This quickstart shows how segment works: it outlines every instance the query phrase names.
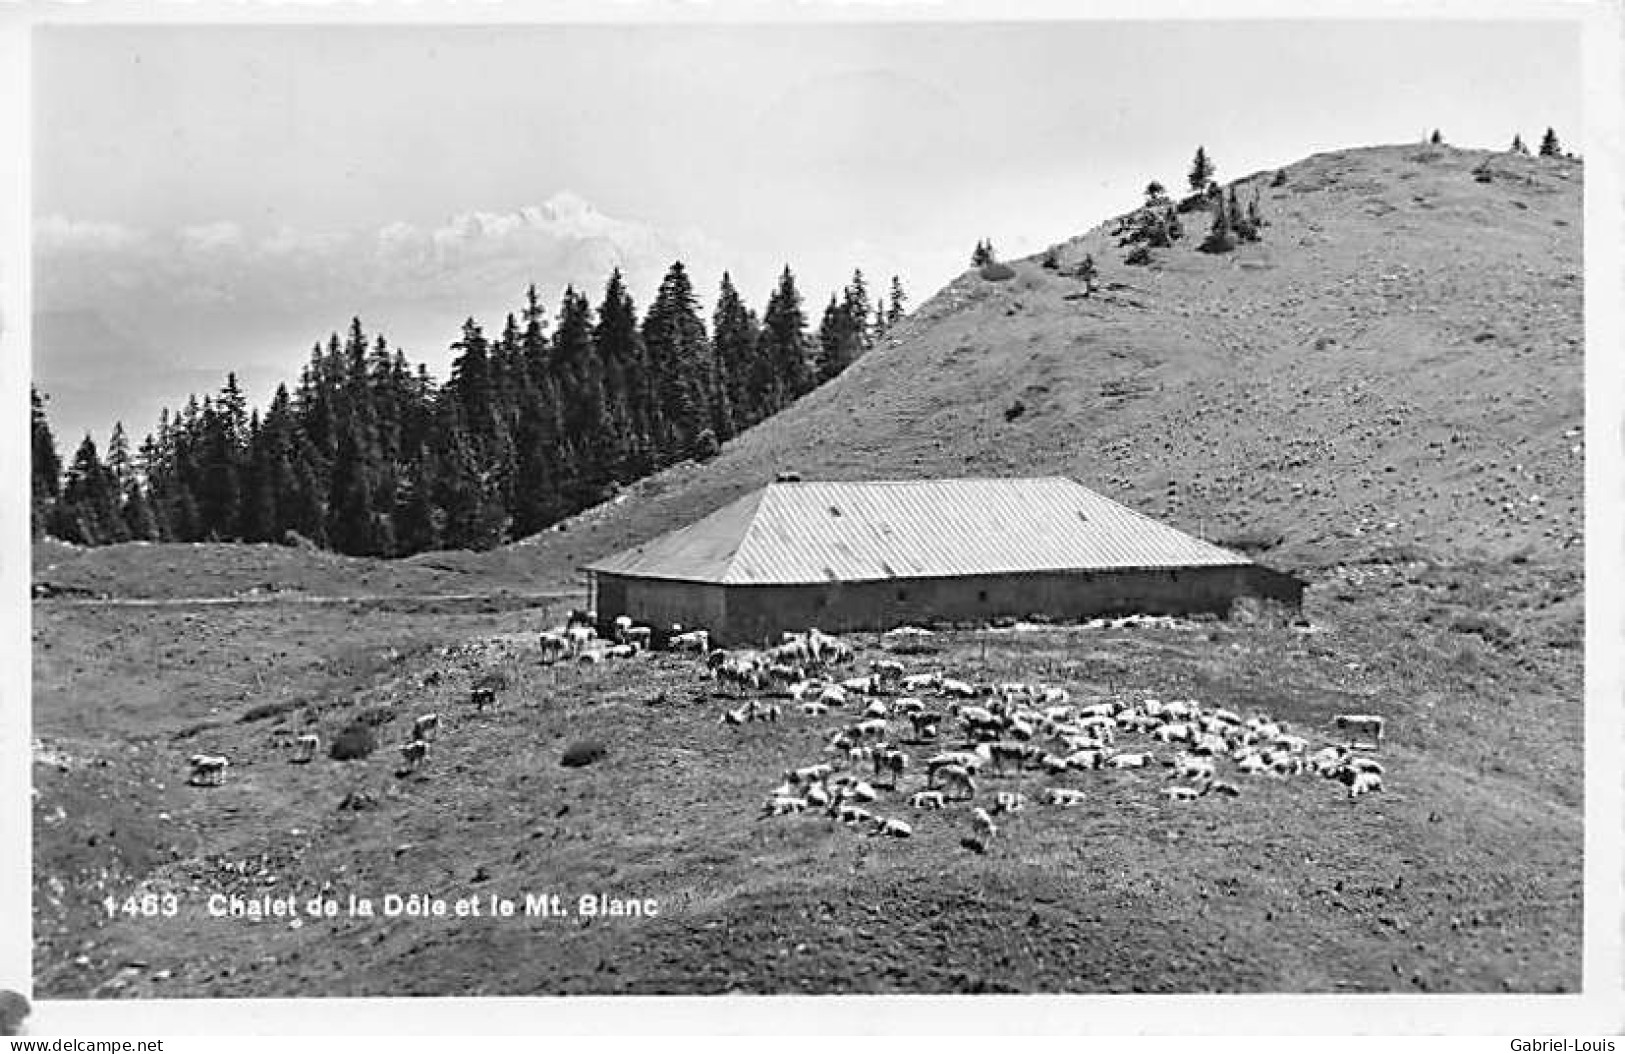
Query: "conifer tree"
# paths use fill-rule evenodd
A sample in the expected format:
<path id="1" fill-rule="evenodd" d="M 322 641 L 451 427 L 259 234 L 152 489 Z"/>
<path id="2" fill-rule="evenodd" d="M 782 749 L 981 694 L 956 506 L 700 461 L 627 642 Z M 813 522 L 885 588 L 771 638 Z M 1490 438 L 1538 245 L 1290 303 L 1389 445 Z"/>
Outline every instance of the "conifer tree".
<path id="1" fill-rule="evenodd" d="M 221 391 L 218 408 L 222 416 L 222 425 L 225 430 L 226 441 L 233 453 L 239 453 L 246 447 L 248 416 L 245 398 L 240 388 L 235 372 L 228 372 L 226 382 Z"/>
<path id="2" fill-rule="evenodd" d="M 1559 157 L 1562 153 L 1558 138 L 1553 128 L 1548 127 L 1539 146 L 1539 157 Z"/>
<path id="3" fill-rule="evenodd" d="M 710 410 L 710 423 L 707 431 L 711 432 L 713 440 L 720 450 L 721 443 L 732 435 L 733 408 L 728 401 L 728 379 L 724 371 L 721 358 L 713 340 L 707 340 L 705 346 L 704 385 Z"/>
<path id="4" fill-rule="evenodd" d="M 224 404 L 217 405 L 206 397 L 200 417 L 199 467 L 198 482 L 194 490 L 203 537 L 222 541 L 236 538 L 241 514 L 240 474 L 236 447 L 233 441 L 230 411 Z"/>
<path id="5" fill-rule="evenodd" d="M 866 281 L 860 269 L 854 269 L 852 280 L 843 291 L 842 307 L 847 315 L 850 326 L 857 341 L 857 351 L 853 354 L 853 358 L 872 347 L 869 337 L 867 322 L 869 310 L 869 295 Z"/>
<path id="6" fill-rule="evenodd" d="M 502 333 L 491 347 L 489 363 L 493 411 L 498 420 L 506 423 L 517 392 L 523 381 L 524 370 L 520 350 L 520 330 L 518 321 L 514 313 L 510 312 L 505 315 Z"/>
<path id="7" fill-rule="evenodd" d="M 157 518 L 144 486 L 138 482 L 133 484 L 124 497 L 120 513 L 128 537 L 133 540 L 155 541 L 160 539 L 161 533 Z"/>
<path id="8" fill-rule="evenodd" d="M 116 421 L 109 438 L 106 465 L 121 494 L 134 480 L 134 472 L 127 434 L 121 421 Z"/>
<path id="9" fill-rule="evenodd" d="M 614 434 L 605 391 L 603 366 L 593 339 L 591 307 L 585 296 L 567 287 L 558 315 L 553 343 L 554 356 L 559 368 L 561 435 L 570 445 L 569 452 L 561 458 L 561 490 L 571 508 L 584 508 L 601 500 L 607 483 L 613 478 L 620 445 Z"/>
<path id="10" fill-rule="evenodd" d="M 861 323 L 851 315 L 851 301 L 838 302 L 833 293 L 821 319 L 818 337 L 819 346 L 816 375 L 817 383 L 822 384 L 838 375 L 855 360 L 861 349 L 858 332 Z"/>
<path id="11" fill-rule="evenodd" d="M 807 353 L 806 322 L 802 307 L 802 300 L 789 267 L 785 266 L 765 310 L 760 341 L 762 351 L 758 359 L 771 372 L 769 412 L 775 412 L 799 398 L 813 387 L 813 376 Z"/>
<path id="12" fill-rule="evenodd" d="M 61 492 L 61 466 L 52 432 L 48 422 L 44 404 L 46 397 L 31 385 L 31 521 L 33 535 L 38 536 L 44 532 L 50 522 L 52 508 Z"/>
<path id="13" fill-rule="evenodd" d="M 128 530 L 122 519 L 117 483 L 101 460 L 95 443 L 87 432 L 68 468 L 55 516 L 55 533 L 66 540 L 85 545 L 108 544 L 128 540 Z"/>
<path id="14" fill-rule="evenodd" d="M 489 345 L 479 324 L 471 316 L 464 321 L 460 339 L 450 346 L 459 353 L 452 361 L 448 392 L 460 409 L 471 438 L 475 442 L 490 435 L 493 430 L 493 399 Z"/>
<path id="15" fill-rule="evenodd" d="M 832 300 L 816 344 L 810 340 L 800 294 L 786 266 L 760 322 L 724 275 L 710 339 L 695 307 L 685 269 L 675 263 L 642 324 L 618 274 L 613 275 L 595 320 L 585 297 L 567 288 L 552 334 L 534 285 L 492 342 L 474 317 L 463 322 L 449 379 L 443 387 L 379 335 L 369 337 L 358 319 L 313 345 L 295 385 L 279 385 L 263 413 L 249 409 L 234 373 L 214 395 L 188 398 L 179 413 L 165 410 L 133 459 L 122 426 L 115 428 L 105 464 L 83 448 L 72 473 L 73 501 L 67 502 L 41 393 L 32 393 L 33 492 L 38 527 L 97 542 L 121 538 L 287 540 L 294 532 L 318 546 L 384 557 L 442 546 L 484 547 L 544 528 L 674 458 L 711 455 L 731 436 L 839 373 L 904 313 L 901 281 L 893 277 L 889 304 L 870 290 L 860 269 Z M 992 260 L 992 245 L 983 241 L 977 251 Z"/>
<path id="16" fill-rule="evenodd" d="M 183 477 L 177 489 L 173 514 L 174 522 L 174 536 L 176 540 L 193 542 L 205 540 L 208 536 L 198 504 L 191 487 Z M 316 534 L 318 544 L 325 545 L 325 534 Z"/>
<path id="17" fill-rule="evenodd" d="M 657 460 L 653 436 L 666 426 L 658 393 L 660 381 L 655 374 L 644 335 L 640 333 L 635 306 L 619 270 L 615 268 L 606 284 L 593 333 L 593 344 L 603 365 L 605 406 L 618 442 L 612 459 L 618 476 L 629 479 L 642 477 L 662 463 Z"/>
<path id="18" fill-rule="evenodd" d="M 1526 155 L 1530 152 L 1522 140 L 1520 134 L 1515 134 L 1509 149 L 1511 153 Z"/>
<path id="19" fill-rule="evenodd" d="M 527 390 L 522 398 L 514 431 L 517 474 L 523 485 L 516 487 L 508 507 L 514 519 L 514 531 L 521 537 L 543 529 L 572 510 L 565 505 L 559 492 L 561 467 L 559 457 L 561 427 L 558 412 L 557 388 L 551 377 L 545 377 Z M 409 473 L 403 485 L 413 501 L 412 488 L 417 487 Z M 418 533 L 427 530 L 421 513 L 413 511 L 419 518 Z M 646 463 L 652 464 L 652 456 L 647 456 Z"/>
<path id="20" fill-rule="evenodd" d="M 276 480 L 272 444 L 266 439 L 263 425 L 256 410 L 249 415 L 249 452 L 245 461 L 242 481 L 243 499 L 238 536 L 247 542 L 265 542 L 277 538 Z"/>
<path id="21" fill-rule="evenodd" d="M 709 359 L 712 355 L 685 267 L 679 260 L 670 266 L 643 323 L 643 339 L 656 389 L 656 401 L 663 412 L 654 432 L 655 448 L 664 465 L 693 455 L 695 442 L 700 432 L 712 424 Z"/>
<path id="22" fill-rule="evenodd" d="M 888 330 L 906 315 L 906 295 L 899 277 L 895 275 L 891 279 L 888 296 L 888 302 L 886 319 Z"/>
<path id="23" fill-rule="evenodd" d="M 722 275 L 717 303 L 712 318 L 713 340 L 729 413 L 729 428 L 718 433 L 724 439 L 756 423 L 763 415 L 760 402 L 751 389 L 751 380 L 758 340 L 758 323 L 753 313 L 743 304 L 728 273 Z"/>
<path id="24" fill-rule="evenodd" d="M 1429 138 L 1430 145 L 1443 145 L 1443 140 L 1441 132 L 1437 129 L 1434 129 Z"/>
<path id="25" fill-rule="evenodd" d="M 305 442 L 290 460 L 293 479 L 291 497 L 281 518 L 285 530 L 291 530 L 319 547 L 328 547 L 326 494 L 327 488 L 318 469 L 317 453 Z"/>
<path id="26" fill-rule="evenodd" d="M 426 449 L 420 448 L 409 464 L 403 484 L 398 493 L 395 519 L 397 545 L 404 552 L 420 552 L 442 548 L 446 514 L 434 503 L 430 457 Z"/>
<path id="27" fill-rule="evenodd" d="M 481 548 L 482 529 L 487 519 L 484 511 L 486 475 L 481 469 L 466 426 L 456 405 L 449 402 L 442 408 L 437 430 L 441 438 L 437 449 L 437 460 L 432 473 L 435 483 L 434 504 L 444 510 L 445 520 L 443 542 L 449 548 Z"/>
<path id="28" fill-rule="evenodd" d="M 1200 191 L 1207 187 L 1216 172 L 1216 168 L 1205 152 L 1203 147 L 1199 146 L 1194 156 L 1191 169 L 1188 174 L 1188 184 L 1193 191 Z"/>
<path id="29" fill-rule="evenodd" d="M 111 478 L 118 510 L 118 517 L 123 526 L 124 536 L 131 539 L 150 540 L 157 536 L 157 528 L 134 464 L 126 431 L 121 422 L 116 422 L 109 439 L 106 469 Z"/>
<path id="30" fill-rule="evenodd" d="M 522 312 L 523 332 L 521 338 L 521 346 L 529 381 L 534 385 L 539 385 L 544 377 L 548 375 L 551 365 L 548 359 L 548 342 L 546 332 L 546 311 L 540 302 L 537 288 L 533 282 L 527 287 L 525 307 Z"/>

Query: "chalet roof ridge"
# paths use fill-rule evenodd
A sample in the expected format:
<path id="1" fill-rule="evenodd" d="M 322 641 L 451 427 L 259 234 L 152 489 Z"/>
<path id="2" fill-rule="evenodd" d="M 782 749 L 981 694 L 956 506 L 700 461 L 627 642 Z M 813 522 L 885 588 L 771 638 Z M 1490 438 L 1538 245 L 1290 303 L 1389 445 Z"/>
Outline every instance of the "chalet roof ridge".
<path id="1" fill-rule="evenodd" d="M 1121 504 L 1063 475 L 1030 477 L 957 477 L 945 479 L 835 480 L 764 483 L 692 523 L 587 565 L 588 572 L 735 586 L 800 584 L 915 578 L 1252 564 L 1246 557 L 1203 540 Z M 968 489 L 976 491 L 976 501 L 963 500 Z"/>

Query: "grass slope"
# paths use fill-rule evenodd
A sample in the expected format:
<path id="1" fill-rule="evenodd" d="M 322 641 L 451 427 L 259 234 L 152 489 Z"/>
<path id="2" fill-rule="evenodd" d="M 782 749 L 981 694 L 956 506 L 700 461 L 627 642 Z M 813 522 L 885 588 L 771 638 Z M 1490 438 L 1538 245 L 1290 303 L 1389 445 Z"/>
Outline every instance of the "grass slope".
<path id="1" fill-rule="evenodd" d="M 711 464 L 679 466 L 550 532 L 491 554 L 431 554 L 391 564 L 255 546 L 36 547 L 36 576 L 70 595 L 34 602 L 36 989 L 45 996 L 357 995 L 665 991 L 1574 991 L 1580 982 L 1582 770 L 1581 391 L 1578 165 L 1441 148 L 1384 147 L 1308 158 L 1262 194 L 1266 241 L 1215 259 L 1180 243 L 1147 268 L 1126 267 L 1103 227 L 1063 246 L 1064 265 L 1093 252 L 1109 285 L 1098 297 L 1026 260 L 1002 283 L 964 275 L 834 383 L 732 443 Z M 1249 783 L 1242 798 L 1175 807 L 1160 800 L 1161 772 L 1069 774 L 1089 806 L 1011 816 L 992 854 L 965 852 L 966 808 L 915 816 L 899 799 L 919 784 L 918 770 L 878 808 L 916 823 L 910 841 L 869 839 L 817 817 L 756 821 L 758 802 L 786 767 L 816 760 L 828 718 L 730 730 L 716 722 L 728 699 L 688 661 L 660 656 L 601 667 L 540 667 L 528 635 L 561 615 L 518 594 L 569 584 L 579 563 L 692 520 L 786 467 L 827 478 L 1064 472 L 1140 510 L 1210 536 L 1281 535 L 1268 560 L 1306 572 L 1311 633 L 1265 623 L 944 634 L 908 664 L 992 680 L 1041 679 L 1083 694 L 1189 696 L 1244 712 L 1259 706 L 1319 739 L 1334 713 L 1373 710 L 1391 718 L 1387 791 L 1352 803 L 1320 780 Z M 660 898 L 658 919 L 242 921 L 207 917 L 208 893 L 312 894 L 605 894 Z M 292 739 L 309 729 L 326 739 L 367 711 L 383 717 L 382 750 L 367 761 L 290 764 Z M 159 598 L 234 595 L 402 596 L 398 602 L 150 607 L 87 604 L 80 593 Z M 433 709 L 447 725 L 425 772 L 400 778 L 394 751 L 416 715 Z M 98 900 L 151 890 L 181 898 L 177 918 L 108 917 Z M 202 750 L 233 759 L 224 787 L 187 787 L 185 758 Z M 558 764 L 566 745 L 585 736 L 608 743 L 607 757 L 582 769 Z M 498 709 L 475 713 L 467 690 L 492 674 L 508 683 Z M 426 598 L 508 589 L 489 606 Z M 1009 776 L 1032 794 L 1051 781 Z"/>
<path id="2" fill-rule="evenodd" d="M 489 558 L 493 565 L 566 579 L 580 564 L 687 523 L 791 468 L 812 479 L 1065 474 L 1138 510 L 1205 537 L 1283 536 L 1275 562 L 1301 567 L 1348 561 L 1393 546 L 1416 546 L 1439 555 L 1501 557 L 1527 549 L 1579 566 L 1582 489 L 1583 362 L 1581 169 L 1578 162 L 1425 146 L 1387 146 L 1318 155 L 1288 167 L 1278 188 L 1266 172 L 1237 182 L 1242 202 L 1257 192 L 1268 225 L 1260 242 L 1219 257 L 1197 252 L 1206 214 L 1187 214 L 1187 236 L 1146 267 L 1127 266 L 1106 224 L 1061 246 L 1063 270 L 1092 253 L 1107 289 L 1085 300 L 1080 283 L 1022 259 L 1012 280 L 992 283 L 969 271 L 917 309 L 898 332 L 834 381 L 731 443 L 707 465 L 684 464 L 631 488 L 619 499 Z"/>
<path id="3" fill-rule="evenodd" d="M 296 706 L 183 728 L 162 700 L 148 704 L 154 728 L 113 741 L 55 735 L 38 772 L 36 902 L 38 990 L 56 997 L 784 991 L 1567 991 L 1579 984 L 1579 723 L 1538 671 L 1498 672 L 1495 698 L 1483 694 L 1485 647 L 1424 627 L 1399 653 L 1374 662 L 1365 642 L 1391 620 L 1391 569 L 1361 581 L 1319 634 L 1276 626 L 1205 623 L 1175 628 L 939 634 L 933 654 L 907 660 L 991 680 L 1038 676 L 1081 693 L 1195 694 L 1211 705 L 1266 708 L 1298 729 L 1325 730 L 1336 711 L 1377 706 L 1392 720 L 1386 792 L 1357 802 L 1318 778 L 1245 780 L 1244 796 L 1173 807 L 1159 797 L 1165 770 L 992 778 L 996 789 L 1075 785 L 1090 795 L 1084 809 L 1030 808 L 1010 818 L 988 856 L 967 853 L 968 805 L 928 814 L 906 808 L 927 744 L 907 745 L 917 768 L 875 808 L 915 825 L 911 840 L 870 839 L 821 817 L 758 820 L 757 805 L 785 768 L 820 761 L 829 717 L 725 729 L 716 716 L 731 701 L 702 678 L 694 660 L 660 656 L 600 667 L 539 667 L 530 641 L 474 622 L 437 627 L 465 645 L 400 653 L 379 648 L 379 624 L 354 627 L 349 647 L 377 652 Z M 441 897 L 605 894 L 659 899 L 658 919 L 352 919 L 250 922 L 207 917 L 205 897 L 214 892 L 247 896 L 426 894 Z M 426 772 L 401 778 L 391 748 L 360 762 L 289 763 L 292 737 L 309 729 L 330 737 L 360 712 L 386 710 L 384 743 L 398 742 L 415 714 L 434 709 L 446 725 Z M 105 918 L 93 901 L 104 894 L 175 893 L 176 919 Z M 184 757 L 194 751 L 225 752 L 234 762 L 225 787 L 184 787 Z M 583 736 L 605 740 L 609 756 L 585 769 L 560 766 L 565 746 Z M 508 683 L 497 709 L 475 712 L 466 702 L 469 686 L 494 674 Z M 60 697 L 45 698 L 42 732 L 77 722 Z M 204 662 L 219 663 L 233 643 L 200 644 Z M 358 791 L 373 803 L 358 812 L 340 804 Z M 427 669 L 446 673 L 440 685 L 422 686 Z"/>
<path id="4" fill-rule="evenodd" d="M 35 543 L 33 553 L 35 594 L 91 599 L 98 598 L 165 600 L 196 598 L 233 598 L 245 601 L 343 596 L 365 597 L 459 595 L 471 592 L 525 592 L 527 583 L 496 580 L 481 558 L 468 552 L 423 553 L 398 561 L 384 562 L 310 548 L 265 544 L 133 542 L 99 547 L 84 547 L 49 539 Z"/>

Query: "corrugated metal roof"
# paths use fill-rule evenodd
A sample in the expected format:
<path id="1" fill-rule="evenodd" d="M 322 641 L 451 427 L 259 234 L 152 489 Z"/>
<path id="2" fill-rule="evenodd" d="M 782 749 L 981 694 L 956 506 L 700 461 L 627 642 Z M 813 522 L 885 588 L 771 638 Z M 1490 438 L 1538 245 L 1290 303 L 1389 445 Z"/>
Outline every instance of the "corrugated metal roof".
<path id="1" fill-rule="evenodd" d="M 1122 568 L 1155 568 L 1249 564 L 1245 557 L 1195 538 L 1112 501 L 1065 477 L 1028 479 L 960 479 L 870 482 L 773 483 L 689 526 L 588 566 L 590 571 L 742 585 L 790 584 Z"/>
<path id="2" fill-rule="evenodd" d="M 612 572 L 626 575 L 711 582 L 725 581 L 732 560 L 747 536 L 753 518 L 767 491 L 755 491 L 689 525 L 587 566 L 586 570 Z"/>

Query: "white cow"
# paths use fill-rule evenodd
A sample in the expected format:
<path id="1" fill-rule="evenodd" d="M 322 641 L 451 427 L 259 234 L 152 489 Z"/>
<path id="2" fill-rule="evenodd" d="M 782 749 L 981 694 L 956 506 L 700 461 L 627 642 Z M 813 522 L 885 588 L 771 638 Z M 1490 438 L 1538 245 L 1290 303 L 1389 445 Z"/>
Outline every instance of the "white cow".
<path id="1" fill-rule="evenodd" d="M 686 652 L 693 652 L 703 656 L 710 650 L 708 630 L 700 629 L 678 634 L 670 638 L 670 646 L 673 651 Z"/>
<path id="2" fill-rule="evenodd" d="M 945 807 L 945 798 L 942 791 L 930 790 L 916 792 L 911 796 L 910 801 L 911 806 L 918 809 L 941 809 Z"/>
<path id="3" fill-rule="evenodd" d="M 819 694 L 818 701 L 828 706 L 841 707 L 846 705 L 847 699 L 846 692 L 841 686 L 834 684 L 827 684 Z"/>
<path id="4" fill-rule="evenodd" d="M 569 653 L 573 656 L 579 656 L 596 638 L 596 634 L 591 625 L 581 625 L 577 624 L 569 627 L 566 631 L 566 637 Z"/>
<path id="5" fill-rule="evenodd" d="M 904 821 L 875 816 L 873 834 L 893 837 L 906 838 L 912 836 L 912 827 Z"/>
<path id="6" fill-rule="evenodd" d="M 226 770 L 229 766 L 229 759 L 223 756 L 200 754 L 196 754 L 189 758 L 192 770 L 189 782 L 198 786 L 217 786 L 223 784 Z"/>
<path id="7" fill-rule="evenodd" d="M 938 688 L 942 684 L 943 676 L 939 671 L 929 673 L 915 674 L 904 677 L 899 685 L 903 691 L 910 693 L 916 693 L 931 689 Z"/>
<path id="8" fill-rule="evenodd" d="M 1175 760 L 1175 771 L 1172 778 L 1188 778 L 1198 780 L 1212 780 L 1215 775 L 1215 768 L 1213 762 L 1210 758 L 1197 757 L 1184 754 L 1179 754 Z"/>
<path id="9" fill-rule="evenodd" d="M 1020 792 L 1000 791 L 995 795 L 994 814 L 1009 812 L 1013 813 L 1024 809 L 1026 802 L 1026 795 Z"/>
<path id="10" fill-rule="evenodd" d="M 1357 772 L 1349 786 L 1349 797 L 1353 798 L 1365 794 L 1382 790 L 1383 783 L 1381 774 L 1374 772 Z"/>
<path id="11" fill-rule="evenodd" d="M 764 804 L 762 816 L 778 816 L 789 815 L 804 812 L 808 806 L 808 799 L 801 797 L 773 795 Z"/>

